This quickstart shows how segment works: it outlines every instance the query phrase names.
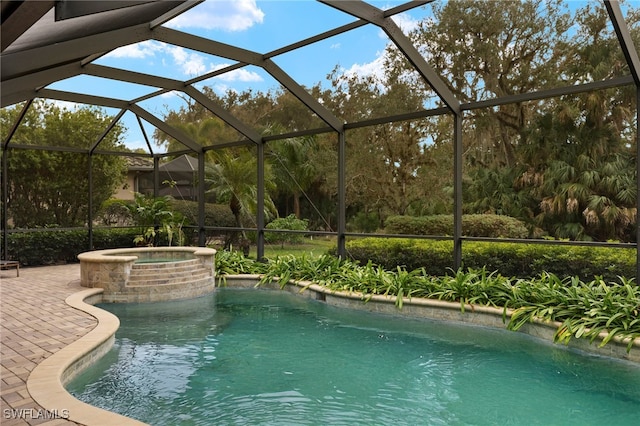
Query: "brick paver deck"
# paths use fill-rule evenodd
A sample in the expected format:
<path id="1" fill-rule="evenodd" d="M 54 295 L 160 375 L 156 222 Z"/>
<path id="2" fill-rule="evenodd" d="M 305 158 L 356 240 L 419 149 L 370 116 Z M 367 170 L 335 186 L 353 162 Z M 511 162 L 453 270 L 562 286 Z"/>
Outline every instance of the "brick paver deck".
<path id="1" fill-rule="evenodd" d="M 80 274 L 80 264 L 26 268 L 20 270 L 20 277 L 16 277 L 15 271 L 0 271 L 0 340 L 1 388 L 0 422 L 3 426 L 22 425 L 69 425 L 73 423 L 63 419 L 50 419 L 53 413 L 47 412 L 33 400 L 27 390 L 26 382 L 31 372 L 38 364 L 57 351 L 75 341 L 96 326 L 97 322 L 92 316 L 68 306 L 65 302 L 66 297 L 83 289 L 79 284 Z"/>

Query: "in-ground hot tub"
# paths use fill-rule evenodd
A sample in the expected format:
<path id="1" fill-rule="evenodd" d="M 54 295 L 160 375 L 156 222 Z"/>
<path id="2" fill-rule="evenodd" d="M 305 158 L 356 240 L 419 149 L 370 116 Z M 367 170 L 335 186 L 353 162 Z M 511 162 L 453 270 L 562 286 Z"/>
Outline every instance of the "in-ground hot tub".
<path id="1" fill-rule="evenodd" d="M 215 288 L 215 250 L 201 247 L 144 247 L 137 248 L 101 250 L 82 253 L 78 256 L 81 266 L 81 285 L 85 287 L 98 287 L 104 289 L 103 302 L 152 302 L 192 298 L 213 292 Z"/>

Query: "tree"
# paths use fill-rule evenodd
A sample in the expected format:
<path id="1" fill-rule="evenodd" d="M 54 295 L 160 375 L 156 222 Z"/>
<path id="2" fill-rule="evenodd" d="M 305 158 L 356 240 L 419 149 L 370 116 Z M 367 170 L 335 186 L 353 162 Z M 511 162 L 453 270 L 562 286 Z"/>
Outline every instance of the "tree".
<path id="1" fill-rule="evenodd" d="M 507 2 L 460 0 L 433 3 L 434 19 L 421 22 L 417 30 L 412 34 L 412 38 L 427 60 L 443 78 L 449 88 L 461 102 L 471 102 L 524 93 L 556 86 L 562 77 L 559 65 L 565 51 L 558 47 L 566 37 L 566 31 L 570 26 L 569 15 L 563 9 L 563 2 L 559 0 L 511 1 Z M 466 156 L 473 156 L 473 161 L 486 167 L 493 165 L 513 166 L 518 162 L 514 151 L 524 136 L 523 131 L 533 114 L 535 105 L 528 103 L 515 103 L 471 112 L 467 116 L 467 128 L 463 137 L 467 143 Z M 393 60 L 397 67 L 407 62 Z"/>
<path id="2" fill-rule="evenodd" d="M 510 143 L 509 156 L 500 151 L 500 145 L 483 142 L 478 136 L 491 125 L 497 128 L 507 123 L 499 116 L 501 109 L 495 109 L 487 115 L 475 115 L 473 123 L 464 130 L 467 169 L 470 182 L 465 191 L 466 210 L 510 214 L 529 223 L 531 230 L 540 227 L 553 237 L 587 240 L 632 240 L 636 214 L 634 139 L 635 117 L 635 88 L 619 87 L 528 103 L 516 132 L 507 139 L 494 139 Z M 532 70 L 534 77 L 542 70 L 549 76 L 540 80 L 542 85 L 527 89 L 543 88 L 553 84 L 551 72 L 566 83 L 580 84 L 628 74 L 628 69 L 615 35 L 608 25 L 608 14 L 602 5 L 588 4 L 568 20 L 557 14 L 564 26 L 570 24 L 575 30 L 569 35 L 546 41 L 553 48 L 547 65 L 538 70 Z M 634 38 L 639 41 L 638 10 L 630 9 L 626 16 Z M 513 38 L 511 46 L 517 46 L 530 39 L 520 30 L 517 40 Z M 496 81 L 517 81 L 508 75 L 498 74 Z M 504 3 L 506 9 L 524 7 L 518 2 Z M 528 58 L 522 52 L 514 61 L 520 63 Z M 489 3 L 477 2 L 477 7 L 492 7 Z M 529 61 L 535 63 L 535 57 L 529 57 Z M 470 61 L 469 69 L 476 70 Z"/>
<path id="3" fill-rule="evenodd" d="M 54 104 L 37 101 L 31 107 L 9 145 L 56 146 L 68 148 L 73 152 L 50 151 L 25 149 L 8 149 L 8 176 L 9 180 L 8 207 L 9 214 L 16 227 L 56 226 L 67 227 L 86 225 L 88 214 L 88 180 L 78 178 L 88 175 L 89 148 L 93 145 L 108 126 L 112 119 L 99 108 L 87 107 L 70 110 L 58 107 Z M 114 192 L 124 179 L 126 167 L 125 159 L 110 155 L 93 155 L 91 160 L 93 179 L 92 203 L 97 210 Z M 100 149 L 115 151 L 124 149 L 121 140 L 125 129 L 120 125 L 116 125 L 100 144 Z M 16 108 L 8 108 L 1 111 L 3 141 L 6 136 L 6 132 L 16 120 L 20 110 Z"/>
<path id="4" fill-rule="evenodd" d="M 207 192 L 214 192 L 219 202 L 227 202 L 235 218 L 237 227 L 244 228 L 243 218 L 256 214 L 258 197 L 257 166 L 256 156 L 250 150 L 242 149 L 235 152 L 227 151 L 213 151 L 214 159 L 213 163 L 207 166 L 205 172 L 206 176 L 205 181 L 210 188 Z M 277 212 L 268 191 L 274 189 L 270 168 L 265 167 L 265 186 L 264 209 L 266 217 L 276 216 Z M 240 234 L 246 241 L 246 235 L 243 229 Z M 232 238 L 227 243 L 227 245 L 233 243 Z"/>
<path id="5" fill-rule="evenodd" d="M 291 197 L 293 200 L 293 211 L 296 218 L 301 219 L 301 213 L 300 200 L 302 196 L 318 178 L 318 169 L 313 161 L 310 160 L 313 150 L 317 149 L 317 145 L 314 137 L 301 137 L 297 138 L 291 138 L 281 141 L 270 142 L 267 146 L 267 155 L 271 165 L 278 193 L 282 194 L 286 198 Z"/>
<path id="6" fill-rule="evenodd" d="M 425 154 L 429 141 L 427 129 L 430 125 L 427 120 L 407 120 L 402 122 L 389 123 L 354 129 L 346 133 L 347 153 L 347 204 L 351 206 L 359 205 L 378 212 L 380 216 L 391 214 L 407 214 L 411 205 L 428 197 L 428 189 L 423 178 L 427 176 L 426 170 L 433 165 L 433 160 Z M 333 97 L 324 102 L 348 120 L 359 120 L 422 110 L 424 99 L 400 78 L 396 69 L 388 66 L 386 75 L 383 79 L 372 76 L 362 77 L 339 74 L 336 70 L 332 76 L 334 91 Z"/>
<path id="7" fill-rule="evenodd" d="M 266 93 L 249 91 L 239 92 L 229 91 L 222 96 L 217 95 L 210 87 L 203 87 L 203 93 L 245 125 L 264 135 L 275 134 L 321 127 L 323 123 L 309 111 L 307 107 L 290 93 L 283 89 L 270 91 Z M 316 163 L 311 157 L 317 154 L 318 145 L 315 137 L 303 137 L 265 143 L 267 167 L 271 172 L 277 189 L 272 189 L 272 194 L 277 195 L 285 206 L 280 206 L 282 211 L 287 211 L 286 203 L 293 199 L 293 209 L 298 216 L 302 215 L 301 204 L 302 193 L 313 187 L 317 190 L 320 186 Z M 188 135 L 195 141 L 205 147 L 227 142 L 236 142 L 245 138 L 213 115 L 200 104 L 188 101 L 180 110 L 169 112 L 165 118 L 168 123 Z M 215 154 L 208 157 L 208 161 L 219 163 L 209 170 L 231 167 L 231 160 L 245 163 L 243 150 L 229 150 L 223 157 Z M 158 143 L 166 147 L 169 152 L 185 149 L 182 145 L 161 131 L 156 131 L 154 135 Z M 247 176 L 255 175 L 255 170 L 246 169 Z M 319 95 L 319 88 L 315 87 L 310 90 Z M 320 191 L 314 191 L 321 196 L 325 195 Z M 267 204 L 273 204 L 272 200 L 267 200 Z M 315 201 L 314 205 L 322 204 Z M 247 209 L 242 209 L 246 215 Z M 257 164 L 252 160 L 251 164 Z"/>

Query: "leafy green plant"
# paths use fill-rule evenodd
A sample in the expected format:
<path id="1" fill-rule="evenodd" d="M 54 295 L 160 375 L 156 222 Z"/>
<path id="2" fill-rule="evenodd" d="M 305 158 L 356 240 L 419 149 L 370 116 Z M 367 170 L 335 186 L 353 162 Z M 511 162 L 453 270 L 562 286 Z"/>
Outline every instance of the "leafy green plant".
<path id="1" fill-rule="evenodd" d="M 138 193 L 135 193 L 133 203 L 129 204 L 129 209 L 133 220 L 136 225 L 140 227 L 140 232 L 134 239 L 134 244 L 139 245 L 152 246 L 157 245 L 157 237 L 163 232 L 167 237 L 168 244 L 171 245 L 175 237 L 179 245 L 184 244 L 184 234 L 182 230 L 184 219 L 180 214 L 174 212 L 171 208 L 170 197 L 158 197 L 156 198 Z"/>
<path id="2" fill-rule="evenodd" d="M 299 219 L 294 215 L 292 214 L 284 218 L 279 218 L 275 219 L 265 226 L 267 230 L 287 230 L 304 231 L 308 229 L 308 219 Z M 301 244 L 304 240 L 304 235 L 299 233 L 276 232 L 268 233 L 264 236 L 268 243 L 280 243 L 283 248 L 285 243 L 294 244 Z"/>
<path id="3" fill-rule="evenodd" d="M 266 264 L 248 258 L 236 251 L 222 250 L 218 250 L 216 254 L 215 265 L 216 270 L 219 275 L 250 274 L 261 274 L 266 272 Z"/>

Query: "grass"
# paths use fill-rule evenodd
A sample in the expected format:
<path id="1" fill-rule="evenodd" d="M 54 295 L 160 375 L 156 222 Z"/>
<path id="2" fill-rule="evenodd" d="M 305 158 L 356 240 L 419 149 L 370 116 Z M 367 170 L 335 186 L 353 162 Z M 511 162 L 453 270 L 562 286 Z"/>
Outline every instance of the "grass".
<path id="1" fill-rule="evenodd" d="M 265 257 L 271 259 L 283 256 L 293 255 L 294 256 L 307 256 L 313 258 L 317 258 L 327 253 L 335 244 L 335 237 L 316 237 L 314 238 L 305 238 L 305 242 L 301 244 L 293 244 L 285 243 L 284 245 L 278 244 L 265 244 Z M 253 246 L 251 249 L 250 256 L 255 258 L 256 254 L 256 250 Z"/>

